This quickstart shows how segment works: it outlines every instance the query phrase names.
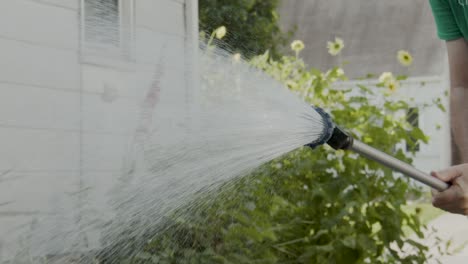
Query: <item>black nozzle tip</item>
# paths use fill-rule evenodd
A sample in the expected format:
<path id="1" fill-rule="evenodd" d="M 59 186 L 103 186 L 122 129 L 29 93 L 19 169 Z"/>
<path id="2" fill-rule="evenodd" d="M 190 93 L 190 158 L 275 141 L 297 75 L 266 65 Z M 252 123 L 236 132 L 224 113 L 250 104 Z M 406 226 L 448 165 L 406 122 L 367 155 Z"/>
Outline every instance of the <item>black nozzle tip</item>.
<path id="1" fill-rule="evenodd" d="M 340 129 L 339 127 L 335 126 L 332 135 L 328 141 L 326 143 L 330 146 L 336 150 L 341 149 L 347 149 L 351 147 L 353 143 L 353 139 L 352 136 Z"/>
<path id="2" fill-rule="evenodd" d="M 322 109 L 318 107 L 312 106 L 315 111 L 322 117 L 323 126 L 323 130 L 321 136 L 316 140 L 306 145 L 307 146 L 313 149 L 320 145 L 327 144 L 336 150 L 341 149 L 346 149 L 352 146 L 353 142 L 353 138 L 347 133 L 342 130 L 337 126 L 335 124 L 332 120 L 329 114 Z"/>

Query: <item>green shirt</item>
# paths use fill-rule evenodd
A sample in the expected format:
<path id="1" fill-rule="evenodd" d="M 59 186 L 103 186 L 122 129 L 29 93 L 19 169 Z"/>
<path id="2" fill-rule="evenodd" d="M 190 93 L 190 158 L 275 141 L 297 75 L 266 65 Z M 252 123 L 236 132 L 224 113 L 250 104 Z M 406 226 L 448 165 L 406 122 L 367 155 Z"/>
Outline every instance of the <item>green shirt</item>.
<path id="1" fill-rule="evenodd" d="M 464 38 L 468 40 L 468 0 L 430 0 L 436 23 L 439 38 L 446 40 L 452 40 L 460 38 Z"/>

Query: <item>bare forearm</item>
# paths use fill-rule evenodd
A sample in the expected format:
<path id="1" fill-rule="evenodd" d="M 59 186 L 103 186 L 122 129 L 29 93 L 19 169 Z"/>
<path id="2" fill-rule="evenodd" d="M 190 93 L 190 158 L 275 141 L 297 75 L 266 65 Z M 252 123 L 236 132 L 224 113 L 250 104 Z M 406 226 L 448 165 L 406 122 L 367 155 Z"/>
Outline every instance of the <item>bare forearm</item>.
<path id="1" fill-rule="evenodd" d="M 447 47 L 450 71 L 451 94 L 450 105 L 450 113 L 452 134 L 455 145 L 451 145 L 458 150 L 459 162 L 468 162 L 468 45 L 465 39 L 460 39 L 446 42 Z"/>
<path id="2" fill-rule="evenodd" d="M 464 87 L 455 87 L 451 89 L 451 98 L 450 102 L 451 116 L 451 124 L 453 139 L 458 149 L 460 157 L 460 161 L 463 163 L 468 163 L 468 84 Z"/>

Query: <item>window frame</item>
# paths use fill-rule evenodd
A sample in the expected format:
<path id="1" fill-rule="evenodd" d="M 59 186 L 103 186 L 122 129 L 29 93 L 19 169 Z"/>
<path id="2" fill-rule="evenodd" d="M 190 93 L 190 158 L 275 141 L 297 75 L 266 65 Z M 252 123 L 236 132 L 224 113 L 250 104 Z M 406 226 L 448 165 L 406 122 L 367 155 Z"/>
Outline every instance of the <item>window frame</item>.
<path id="1" fill-rule="evenodd" d="M 421 111 L 419 107 L 415 106 L 413 107 L 409 107 L 405 114 L 405 118 L 407 122 L 411 125 L 411 127 L 421 128 Z M 419 142 L 413 138 L 410 137 L 410 141 L 412 141 L 412 147 L 407 141 L 405 145 L 405 148 L 406 152 L 412 152 L 416 153 L 421 151 L 421 146 L 420 142 Z"/>
<path id="2" fill-rule="evenodd" d="M 87 42 L 86 39 L 86 25 L 85 0 L 80 0 L 80 41 L 81 59 L 83 63 L 98 64 L 105 64 L 108 66 L 115 66 L 116 61 L 125 61 L 130 62 L 133 58 L 133 50 L 135 35 L 135 0 L 118 0 L 118 19 L 119 23 L 118 30 L 119 32 L 118 45 L 107 45 L 103 43 Z"/>

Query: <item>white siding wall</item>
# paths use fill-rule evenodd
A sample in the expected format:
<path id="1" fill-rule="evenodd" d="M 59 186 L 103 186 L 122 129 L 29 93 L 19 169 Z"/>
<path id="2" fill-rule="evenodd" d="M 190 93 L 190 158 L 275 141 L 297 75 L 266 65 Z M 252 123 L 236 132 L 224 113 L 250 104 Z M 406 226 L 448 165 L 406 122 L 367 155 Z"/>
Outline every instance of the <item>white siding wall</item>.
<path id="1" fill-rule="evenodd" d="M 161 96 L 182 98 L 187 92 L 184 81 L 186 62 L 184 57 L 186 38 L 185 0 L 136 0 L 133 11 L 134 21 L 134 61 L 132 65 L 119 64 L 99 57 L 88 60 L 86 54 L 80 55 L 80 0 L 0 0 L 0 220 L 0 261 L 11 258 L 16 249 L 15 241 L 22 240 L 23 244 L 34 243 L 24 238 L 27 230 L 42 229 L 36 241 L 43 246 L 36 250 L 38 254 L 46 252 L 55 253 L 72 246 L 64 244 L 60 239 L 47 237 L 47 231 L 63 228 L 64 232 L 74 229 L 67 226 L 77 218 L 76 211 L 63 216 L 64 208 L 76 207 L 77 193 L 85 191 L 84 199 L 95 201 L 88 209 L 98 211 L 107 207 L 107 194 L 118 171 L 122 169 L 129 143 L 133 138 L 141 112 L 141 107 L 157 63 L 163 58 L 165 66 Z M 49 222 L 44 226 L 34 227 L 35 221 L 58 218 L 56 223 Z M 96 235 L 88 235 L 89 247 L 99 246 Z M 117 96 L 109 101 L 102 98 L 107 89 Z M 188 32 L 194 36 L 197 32 Z"/>
<path id="2" fill-rule="evenodd" d="M 30 228 L 31 222 L 53 212 L 57 206 L 70 206 L 69 201 L 64 201 L 59 193 L 55 192 L 53 188 L 61 188 L 62 192 L 73 191 L 78 175 L 80 155 L 79 134 L 80 123 L 77 117 L 80 109 L 80 99 L 77 95 L 80 89 L 80 67 L 78 53 L 79 44 L 78 40 L 79 32 L 77 9 L 77 1 L 46 1 L 20 0 L 15 1 L 1 0 L 0 5 L 0 145 L 0 172 L 11 171 L 0 179 L 0 217 L 0 260 L 10 258 L 16 251 L 16 243 L 26 229 Z"/>

